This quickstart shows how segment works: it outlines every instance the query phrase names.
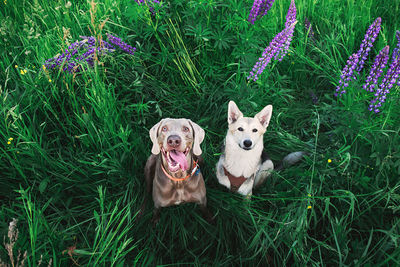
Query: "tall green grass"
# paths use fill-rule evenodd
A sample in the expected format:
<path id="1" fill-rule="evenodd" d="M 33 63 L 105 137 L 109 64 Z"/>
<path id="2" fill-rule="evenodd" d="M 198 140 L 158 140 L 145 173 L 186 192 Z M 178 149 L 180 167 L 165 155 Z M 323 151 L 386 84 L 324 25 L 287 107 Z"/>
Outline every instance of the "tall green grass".
<path id="1" fill-rule="evenodd" d="M 274 35 L 283 29 L 290 1 L 276 0 L 269 13 L 252 26 L 246 21 L 253 1 L 190 1 L 178 0 L 163 3 L 154 16 L 133 0 L 102 1 L 94 5 L 86 1 L 9 1 L 0 2 L 0 238 L 6 235 L 12 218 L 18 219 L 19 238 L 13 250 L 27 253 L 26 266 L 48 265 L 69 266 L 74 264 L 94 266 L 202 265 L 223 266 L 239 265 L 352 266 L 400 266 L 400 221 L 399 217 L 400 133 L 399 87 L 393 87 L 382 112 L 376 116 L 366 109 L 371 95 L 362 90 L 362 83 L 377 52 L 386 45 L 396 46 L 395 31 L 400 29 L 399 3 L 395 1 L 350 0 L 296 1 L 298 22 L 289 54 L 281 61 L 269 65 L 256 83 L 247 81 L 246 76 Z M 208 204 L 215 217 L 215 225 L 209 225 L 201 216 L 195 204 L 187 204 L 163 209 L 158 226 L 151 227 L 152 206 L 150 201 L 140 217 L 136 216 L 145 198 L 143 168 L 151 147 L 148 131 L 161 117 L 187 117 L 205 128 L 206 136 L 202 148 L 205 161 L 202 171 L 206 181 Z M 266 149 L 273 160 L 278 161 L 291 151 L 305 150 L 311 154 L 300 164 L 276 173 L 247 202 L 240 196 L 226 191 L 217 181 L 214 172 L 226 131 L 226 114 L 228 100 L 234 100 L 246 115 L 252 116 L 268 104 L 274 105 L 274 113 L 264 140 Z M 95 67 L 75 75 L 61 71 L 42 70 L 43 61 L 61 52 L 81 35 L 104 36 L 111 32 L 138 48 L 134 56 L 115 53 L 103 57 Z M 382 29 L 362 73 L 343 98 L 337 100 L 333 95 L 340 73 L 347 59 L 359 46 L 367 28 L 377 16 L 382 17 Z M 315 32 L 315 43 L 308 38 L 303 22 L 307 16 Z M 2 262 L 11 262 L 1 241 L 0 258 Z"/>

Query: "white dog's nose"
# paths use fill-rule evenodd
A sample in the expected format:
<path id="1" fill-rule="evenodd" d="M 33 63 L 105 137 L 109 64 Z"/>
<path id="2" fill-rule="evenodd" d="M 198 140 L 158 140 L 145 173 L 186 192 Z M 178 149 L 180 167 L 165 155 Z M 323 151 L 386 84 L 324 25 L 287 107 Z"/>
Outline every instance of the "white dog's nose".
<path id="1" fill-rule="evenodd" d="M 252 141 L 248 139 L 247 139 L 243 141 L 243 145 L 247 148 L 251 147 L 252 145 Z"/>

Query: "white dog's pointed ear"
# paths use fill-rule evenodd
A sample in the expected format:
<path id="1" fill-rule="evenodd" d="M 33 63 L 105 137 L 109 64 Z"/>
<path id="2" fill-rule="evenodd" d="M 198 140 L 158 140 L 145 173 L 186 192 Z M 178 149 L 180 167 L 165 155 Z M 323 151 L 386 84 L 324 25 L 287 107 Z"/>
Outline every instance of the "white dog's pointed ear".
<path id="1" fill-rule="evenodd" d="M 193 150 L 194 155 L 199 156 L 202 154 L 202 149 L 201 151 L 200 145 L 203 141 L 205 136 L 205 131 L 197 124 L 189 120 L 190 125 L 192 126 L 193 132 L 194 137 Z"/>
<path id="2" fill-rule="evenodd" d="M 157 140 L 158 136 L 158 130 L 160 126 L 163 121 L 162 119 L 161 121 L 156 124 L 151 128 L 149 132 L 150 138 L 153 144 L 151 151 L 151 153 L 156 155 L 160 153 L 160 148 Z"/>
<path id="3" fill-rule="evenodd" d="M 228 124 L 234 123 L 236 121 L 243 116 L 242 112 L 241 112 L 234 101 L 230 101 L 228 105 Z"/>
<path id="4" fill-rule="evenodd" d="M 255 115 L 255 118 L 259 120 L 259 121 L 265 129 L 266 128 L 267 128 L 269 124 L 271 118 L 272 112 L 272 105 L 269 105 L 265 107 L 259 113 Z"/>

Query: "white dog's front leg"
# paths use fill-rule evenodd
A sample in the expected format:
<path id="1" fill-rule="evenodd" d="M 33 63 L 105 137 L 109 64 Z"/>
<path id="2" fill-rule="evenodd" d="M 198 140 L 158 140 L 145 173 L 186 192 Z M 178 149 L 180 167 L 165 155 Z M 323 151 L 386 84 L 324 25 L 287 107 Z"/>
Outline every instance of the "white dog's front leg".
<path id="1" fill-rule="evenodd" d="M 225 175 L 223 167 L 223 157 L 221 156 L 216 166 L 216 175 L 219 183 L 224 186 L 230 189 L 230 183 L 229 178 Z"/>
<path id="2" fill-rule="evenodd" d="M 254 178 L 252 177 L 250 178 L 248 178 L 239 188 L 237 192 L 242 195 L 250 197 L 252 194 L 252 190 L 254 182 Z"/>

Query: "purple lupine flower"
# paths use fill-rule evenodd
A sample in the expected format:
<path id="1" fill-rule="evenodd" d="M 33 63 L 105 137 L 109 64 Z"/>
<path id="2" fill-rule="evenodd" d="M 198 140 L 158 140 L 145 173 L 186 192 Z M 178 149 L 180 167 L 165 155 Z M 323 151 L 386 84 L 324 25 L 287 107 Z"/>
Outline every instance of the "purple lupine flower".
<path id="1" fill-rule="evenodd" d="M 252 24 L 258 19 L 256 18 L 260 18 L 265 15 L 266 15 L 272 6 L 275 0 L 254 0 L 252 8 L 249 15 L 248 21 Z"/>
<path id="2" fill-rule="evenodd" d="M 400 57 L 400 31 L 396 31 L 397 46 L 396 47 L 393 52 L 392 61 L 394 60 L 393 58 L 394 54 L 396 57 Z M 399 78 L 397 85 L 398 86 L 400 86 L 400 80 Z"/>
<path id="3" fill-rule="evenodd" d="M 368 54 L 372 47 L 374 42 L 380 31 L 381 25 L 381 19 L 379 16 L 370 26 L 367 31 L 358 51 L 359 62 L 356 70 L 359 74 L 362 69 L 366 59 L 367 59 Z"/>
<path id="4" fill-rule="evenodd" d="M 286 28 L 275 36 L 268 46 L 267 46 L 262 55 L 259 59 L 254 66 L 247 79 L 251 79 L 254 81 L 256 81 L 267 65 L 272 59 L 277 52 L 284 46 L 287 40 L 290 36 L 289 36 L 297 21 L 295 21 L 290 27 Z"/>
<path id="5" fill-rule="evenodd" d="M 60 68 L 65 71 L 72 72 L 78 72 L 84 69 L 82 63 L 85 62 L 90 66 L 94 66 L 95 55 L 99 55 L 101 56 L 107 53 L 115 51 L 115 47 L 108 42 L 100 39 L 97 43 L 96 38 L 92 36 L 80 36 L 81 41 L 76 41 L 69 46 L 62 54 L 46 60 L 44 64 L 46 68 L 51 69 Z M 136 49 L 125 43 L 119 38 L 114 36 L 110 35 L 112 40 L 124 51 L 132 55 Z M 96 47 L 96 43 L 98 44 Z"/>
<path id="6" fill-rule="evenodd" d="M 304 23 L 307 34 L 308 32 L 308 38 L 309 36 L 310 40 L 315 41 L 315 35 L 311 24 L 307 17 L 306 16 Z"/>
<path id="7" fill-rule="evenodd" d="M 354 74 L 354 70 L 356 69 L 359 58 L 357 53 L 353 53 L 349 58 L 346 65 L 342 71 L 342 73 L 340 77 L 339 84 L 336 89 L 335 96 L 340 96 L 345 93 L 346 93 L 345 88 L 349 86 L 349 82 L 353 79 L 355 80 L 356 78 Z"/>
<path id="8" fill-rule="evenodd" d="M 296 10 L 295 1 L 293 0 L 291 0 L 291 4 L 290 4 L 286 18 L 285 27 L 290 27 L 296 20 Z"/>
<path id="9" fill-rule="evenodd" d="M 354 72 L 358 74 L 362 69 L 369 52 L 376 38 L 379 33 L 381 24 L 381 19 L 379 16 L 370 26 L 367 31 L 358 52 L 350 56 L 348 60 L 346 65 L 342 71 L 339 82 L 339 84 L 336 89 L 335 96 L 340 96 L 346 92 L 345 88 L 349 86 L 349 82 L 352 80 L 356 80 L 356 76 Z"/>
<path id="10" fill-rule="evenodd" d="M 263 16 L 267 14 L 267 13 L 271 8 L 275 0 L 264 0 L 262 5 L 261 6 L 261 10 L 263 10 L 263 14 L 260 16 Z"/>
<path id="11" fill-rule="evenodd" d="M 155 14 L 155 10 L 153 6 L 150 5 L 156 4 L 160 4 L 160 1 L 156 0 L 135 0 L 139 5 L 146 4 L 144 5 L 148 6 L 149 10 L 153 15 Z"/>
<path id="12" fill-rule="evenodd" d="M 291 41 L 293 36 L 295 26 L 291 27 L 296 20 L 296 9 L 295 2 L 296 1 L 292 0 L 286 17 L 285 28 L 288 29 L 288 34 L 286 39 L 284 45 L 279 48 L 275 55 L 275 60 L 277 60 L 281 61 L 283 58 L 288 52 Z"/>
<path id="13" fill-rule="evenodd" d="M 114 36 L 108 33 L 107 32 L 107 36 L 110 42 L 111 43 L 119 47 L 125 52 L 130 54 L 133 55 L 136 50 L 136 48 L 129 45 L 122 41 L 121 38 Z"/>
<path id="14" fill-rule="evenodd" d="M 259 11 L 263 0 L 254 0 L 252 8 L 249 15 L 248 21 L 252 24 L 256 21 L 258 14 L 259 16 Z"/>
<path id="15" fill-rule="evenodd" d="M 390 90 L 396 82 L 399 76 L 400 72 L 400 57 L 397 57 L 393 60 L 392 60 L 388 70 L 381 83 L 379 87 L 376 91 L 374 95 L 376 97 L 370 102 L 369 109 L 370 111 L 374 111 L 376 113 L 380 112 L 380 108 L 385 101 L 386 100 L 386 96 L 390 91 Z"/>
<path id="16" fill-rule="evenodd" d="M 364 89 L 370 92 L 372 92 L 375 88 L 378 82 L 378 80 L 382 73 L 386 65 L 389 58 L 389 46 L 384 47 L 375 58 L 374 62 L 371 68 L 370 73 L 366 80 L 366 82 L 363 86 Z"/>
<path id="17" fill-rule="evenodd" d="M 318 104 L 318 98 L 313 91 L 310 91 L 310 97 L 311 95 L 312 102 L 314 105 Z"/>
<path id="18" fill-rule="evenodd" d="M 138 4 L 142 4 L 148 2 L 157 3 L 155 4 L 160 4 L 160 1 L 156 0 L 150 0 L 152 1 L 146 0 L 148 1 L 144 0 L 135 0 Z"/>

